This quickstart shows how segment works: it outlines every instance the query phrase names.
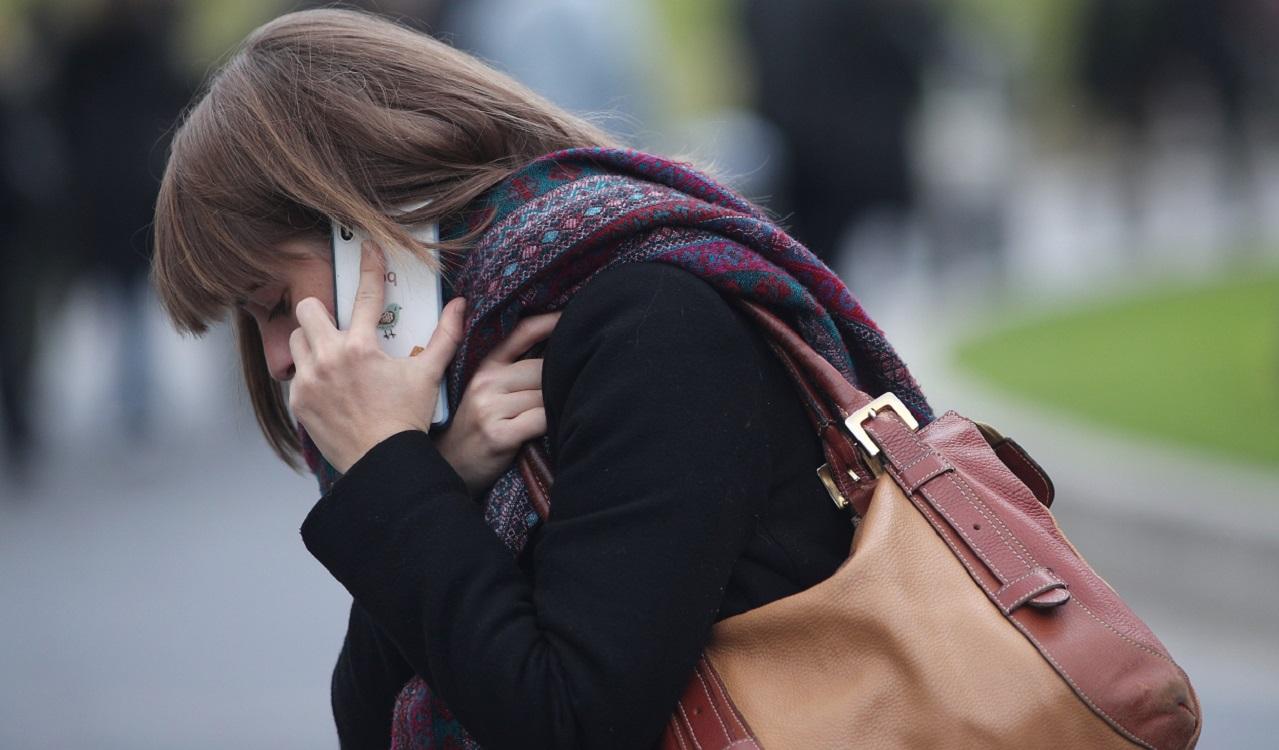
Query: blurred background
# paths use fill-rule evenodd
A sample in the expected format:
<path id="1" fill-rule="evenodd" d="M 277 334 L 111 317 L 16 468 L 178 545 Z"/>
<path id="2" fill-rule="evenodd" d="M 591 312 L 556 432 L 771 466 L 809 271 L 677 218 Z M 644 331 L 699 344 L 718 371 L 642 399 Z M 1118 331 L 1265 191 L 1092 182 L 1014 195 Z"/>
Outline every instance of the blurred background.
<path id="1" fill-rule="evenodd" d="M 468 49 L 637 146 L 698 161 L 767 207 L 846 280 L 911 365 L 939 411 L 953 407 L 1019 438 L 1056 479 L 1058 519 L 1077 546 L 1147 621 L 1193 678 L 1206 710 L 1202 748 L 1274 748 L 1279 717 L 1279 229 L 1279 5 L 1263 0 L 391 0 L 364 3 Z M 314 482 L 279 465 L 256 430 L 227 329 L 194 341 L 173 334 L 147 287 L 148 222 L 170 126 L 205 76 L 253 26 L 300 5 L 260 0 L 0 0 L 0 390 L 0 748 L 336 748 L 328 706 L 328 676 L 344 632 L 347 595 L 303 549 L 296 529 L 316 496 Z"/>

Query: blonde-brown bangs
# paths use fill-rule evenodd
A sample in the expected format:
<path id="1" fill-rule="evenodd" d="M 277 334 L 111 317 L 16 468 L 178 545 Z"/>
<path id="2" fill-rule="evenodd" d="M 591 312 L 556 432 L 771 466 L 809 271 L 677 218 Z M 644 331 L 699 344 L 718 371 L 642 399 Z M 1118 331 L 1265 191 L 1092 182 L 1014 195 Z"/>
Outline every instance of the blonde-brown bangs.
<path id="1" fill-rule="evenodd" d="M 250 218 L 232 208 L 219 209 L 193 202 L 189 205 L 178 206 L 169 228 L 162 228 L 157 220 L 156 233 L 171 232 L 170 252 L 162 254 L 157 253 L 153 267 L 153 277 L 164 307 L 179 330 L 202 335 L 211 324 L 223 318 L 228 310 L 238 305 L 257 287 L 271 282 L 284 256 L 263 251 L 281 242 L 307 233 L 282 222 Z M 322 238 L 327 230 L 327 221 L 312 226 L 315 235 Z"/>

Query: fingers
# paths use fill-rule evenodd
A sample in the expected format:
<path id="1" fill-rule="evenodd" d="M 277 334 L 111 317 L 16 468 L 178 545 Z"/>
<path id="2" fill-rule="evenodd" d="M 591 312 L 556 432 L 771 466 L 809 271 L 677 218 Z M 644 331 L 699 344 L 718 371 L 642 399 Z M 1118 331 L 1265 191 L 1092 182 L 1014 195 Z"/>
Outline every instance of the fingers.
<path id="1" fill-rule="evenodd" d="M 555 312 L 523 318 L 508 336 L 495 347 L 486 359 L 491 359 L 503 363 L 512 363 L 537 343 L 549 337 L 559 320 L 561 313 Z"/>
<path id="2" fill-rule="evenodd" d="M 503 384 L 507 391 L 511 392 L 534 389 L 540 389 L 542 385 L 543 362 L 542 358 L 521 360 L 503 368 Z"/>
<path id="3" fill-rule="evenodd" d="M 298 302 L 295 308 L 295 316 L 310 345 L 311 349 L 338 333 L 334 322 L 327 309 L 320 300 L 314 297 L 307 297 Z"/>
<path id="4" fill-rule="evenodd" d="M 505 419 L 514 419 L 524 412 L 544 407 L 542 391 L 539 389 L 519 391 L 506 394 L 497 401 L 495 417 Z"/>
<path id="5" fill-rule="evenodd" d="M 488 392 L 505 393 L 541 388 L 543 358 L 519 360 L 510 364 L 501 364 L 487 359 L 476 373 L 468 387 Z"/>
<path id="6" fill-rule="evenodd" d="M 372 336 L 382 313 L 385 291 L 385 260 L 381 247 L 370 241 L 364 241 L 361 246 L 360 278 L 354 301 L 350 330 L 362 336 Z"/>
<path id="7" fill-rule="evenodd" d="M 306 334 L 303 328 L 297 327 L 291 333 L 288 342 L 290 353 L 295 367 L 309 366 L 313 360 L 313 352 L 310 345 L 307 340 Z"/>
<path id="8" fill-rule="evenodd" d="M 537 407 L 526 411 L 506 422 L 507 434 L 509 440 L 514 443 L 522 443 L 545 434 L 547 429 L 546 411 L 544 407 Z"/>
<path id="9" fill-rule="evenodd" d="M 462 339 L 466 301 L 461 298 L 454 298 L 443 309 L 439 321 L 426 347 L 411 361 L 420 361 L 427 378 L 431 380 L 439 380 L 451 361 Z"/>

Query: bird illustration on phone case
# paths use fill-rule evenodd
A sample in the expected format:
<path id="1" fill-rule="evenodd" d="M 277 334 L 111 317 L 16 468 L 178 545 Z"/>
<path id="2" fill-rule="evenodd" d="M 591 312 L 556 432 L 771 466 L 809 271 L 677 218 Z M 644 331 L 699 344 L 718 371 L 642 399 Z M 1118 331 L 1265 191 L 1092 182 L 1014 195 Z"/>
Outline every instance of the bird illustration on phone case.
<path id="1" fill-rule="evenodd" d="M 395 338 L 394 327 L 398 322 L 401 306 L 395 303 L 389 304 L 381 315 L 377 324 L 377 328 L 382 331 L 384 338 Z"/>

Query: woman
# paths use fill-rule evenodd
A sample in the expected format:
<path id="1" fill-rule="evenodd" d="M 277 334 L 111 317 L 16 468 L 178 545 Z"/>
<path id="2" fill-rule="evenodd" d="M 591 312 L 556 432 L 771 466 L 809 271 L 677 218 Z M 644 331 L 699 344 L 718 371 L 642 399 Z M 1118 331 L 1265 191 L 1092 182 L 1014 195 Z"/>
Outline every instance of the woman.
<path id="1" fill-rule="evenodd" d="M 216 76 L 175 135 L 156 214 L 155 281 L 176 325 L 198 333 L 225 310 L 233 310 L 246 381 L 263 431 L 286 462 L 305 452 L 325 492 L 301 527 L 307 547 L 354 595 L 349 628 L 332 680 L 333 707 L 343 747 L 648 747 L 656 741 L 716 621 L 802 590 L 829 575 L 847 555 L 852 527 L 814 474 L 823 452 L 784 369 L 732 300 L 749 298 L 778 312 L 830 361 L 869 390 L 895 390 L 924 418 L 928 409 L 906 371 L 838 278 L 745 201 L 683 165 L 614 147 L 605 135 L 460 52 L 387 22 L 351 11 L 311 11 L 284 16 L 258 29 Z M 413 200 L 431 202 L 401 221 L 439 220 L 452 299 L 424 352 L 412 359 L 389 360 L 372 344 L 380 277 L 378 249 L 366 246 L 361 299 L 349 332 L 334 329 L 327 239 L 331 220 L 360 225 L 382 244 L 414 245 L 385 209 Z M 539 440 L 556 468 L 550 517 L 540 522 L 514 460 L 521 444 Z M 453 418 L 445 429 L 428 429 L 439 377 L 446 377 Z M 289 406 L 306 431 L 295 432 Z"/>

